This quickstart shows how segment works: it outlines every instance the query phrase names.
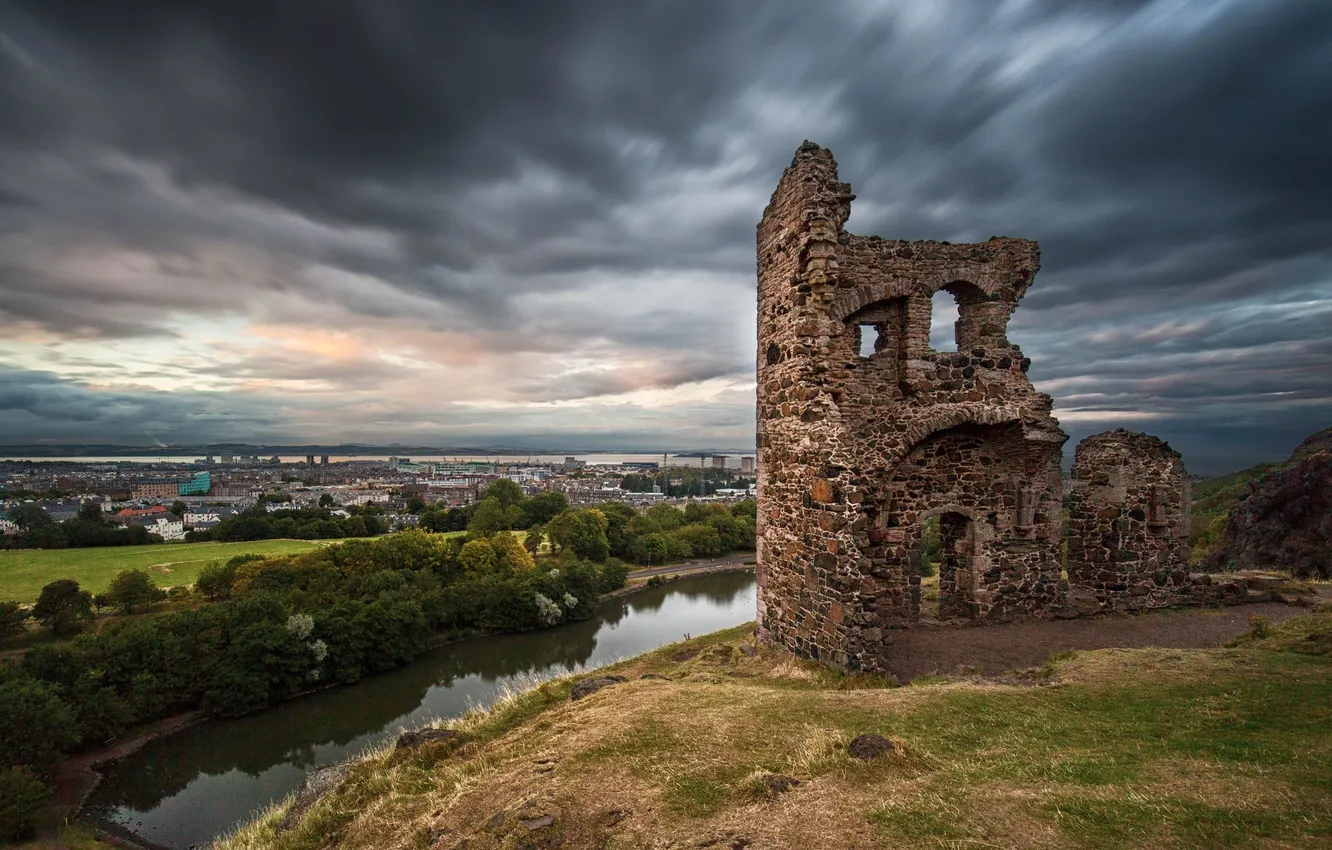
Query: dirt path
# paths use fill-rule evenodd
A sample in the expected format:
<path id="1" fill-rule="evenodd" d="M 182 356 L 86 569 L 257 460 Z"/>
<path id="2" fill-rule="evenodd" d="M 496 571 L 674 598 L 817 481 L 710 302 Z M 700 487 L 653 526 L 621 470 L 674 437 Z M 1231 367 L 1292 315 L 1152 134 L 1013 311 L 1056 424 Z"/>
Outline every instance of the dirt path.
<path id="1" fill-rule="evenodd" d="M 1249 629 L 1248 618 L 1258 614 L 1275 623 L 1306 613 L 1309 609 L 1277 603 L 1259 603 L 1216 609 L 1170 609 L 1135 615 L 1120 615 L 1071 620 L 1036 621 L 975 627 L 923 627 L 898 632 L 888 652 L 888 670 L 903 681 L 933 673 L 954 674 L 960 665 L 977 667 L 982 675 L 997 675 L 1009 670 L 1040 665 L 1056 652 L 1083 649 L 1160 647 L 1165 648 L 1212 648 Z"/>

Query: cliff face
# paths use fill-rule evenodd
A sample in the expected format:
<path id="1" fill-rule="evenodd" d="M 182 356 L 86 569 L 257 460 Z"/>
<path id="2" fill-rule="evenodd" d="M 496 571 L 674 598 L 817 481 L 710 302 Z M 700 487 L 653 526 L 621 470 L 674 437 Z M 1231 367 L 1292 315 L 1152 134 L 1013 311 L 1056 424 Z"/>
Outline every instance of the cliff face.
<path id="1" fill-rule="evenodd" d="M 1332 578 L 1332 427 L 1314 434 L 1302 442 L 1285 464 L 1252 483 L 1249 493 L 1230 513 L 1224 533 L 1223 546 L 1206 562 L 1209 570 L 1257 568 L 1289 570 L 1299 578 Z"/>

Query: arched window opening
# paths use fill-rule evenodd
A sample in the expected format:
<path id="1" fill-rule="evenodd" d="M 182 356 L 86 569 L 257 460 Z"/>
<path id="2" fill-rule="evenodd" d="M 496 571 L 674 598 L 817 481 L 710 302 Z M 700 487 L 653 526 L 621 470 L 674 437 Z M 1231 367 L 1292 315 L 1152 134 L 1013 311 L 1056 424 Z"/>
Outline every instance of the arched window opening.
<path id="1" fill-rule="evenodd" d="M 879 334 L 878 328 L 872 324 L 860 324 L 858 327 L 859 333 L 858 356 L 864 358 L 872 357 L 876 351 Z"/>
<path id="2" fill-rule="evenodd" d="M 958 352 L 956 326 L 959 315 L 958 302 L 950 291 L 942 289 L 934 293 L 931 300 L 931 321 L 929 341 L 929 348 L 939 352 Z"/>

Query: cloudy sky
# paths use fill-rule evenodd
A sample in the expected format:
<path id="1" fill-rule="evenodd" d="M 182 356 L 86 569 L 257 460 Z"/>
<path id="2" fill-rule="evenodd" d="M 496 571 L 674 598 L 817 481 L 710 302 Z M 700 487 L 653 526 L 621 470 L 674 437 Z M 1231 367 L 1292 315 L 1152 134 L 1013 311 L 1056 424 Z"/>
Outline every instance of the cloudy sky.
<path id="1" fill-rule="evenodd" d="M 755 343 L 754 227 L 783 168 L 806 137 L 831 147 L 858 196 L 848 228 L 893 238 L 977 241 L 999 233 L 1039 240 L 1044 268 L 1013 320 L 1010 337 L 1035 360 L 1031 375 L 1073 437 L 1122 425 L 1158 433 L 1183 451 L 1191 469 L 1215 472 L 1285 455 L 1303 435 L 1332 423 L 1332 3 L 1298 0 L 1203 2 L 1110 0 L 755 2 L 720 0 L 522 2 L 157 0 L 0 0 L 0 442 L 363 441 L 655 449 L 752 446 Z"/>

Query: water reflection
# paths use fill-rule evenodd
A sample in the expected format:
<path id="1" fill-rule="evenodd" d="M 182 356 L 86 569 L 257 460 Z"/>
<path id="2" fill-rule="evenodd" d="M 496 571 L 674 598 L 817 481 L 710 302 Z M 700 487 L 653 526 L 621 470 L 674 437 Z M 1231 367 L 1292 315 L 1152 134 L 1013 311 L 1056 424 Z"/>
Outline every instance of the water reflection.
<path id="1" fill-rule="evenodd" d="M 753 619 L 755 602 L 753 573 L 730 573 L 687 579 L 603 603 L 593 619 L 542 631 L 485 638 L 440 648 L 399 670 L 299 699 L 250 717 L 205 723 L 153 743 L 111 768 L 89 805 L 97 813 L 170 848 L 206 842 L 300 785 L 307 769 L 339 761 L 407 727 L 460 714 L 475 704 L 487 704 L 504 684 L 530 675 L 557 675 L 585 666 L 600 666 L 691 634 L 703 634 Z"/>

